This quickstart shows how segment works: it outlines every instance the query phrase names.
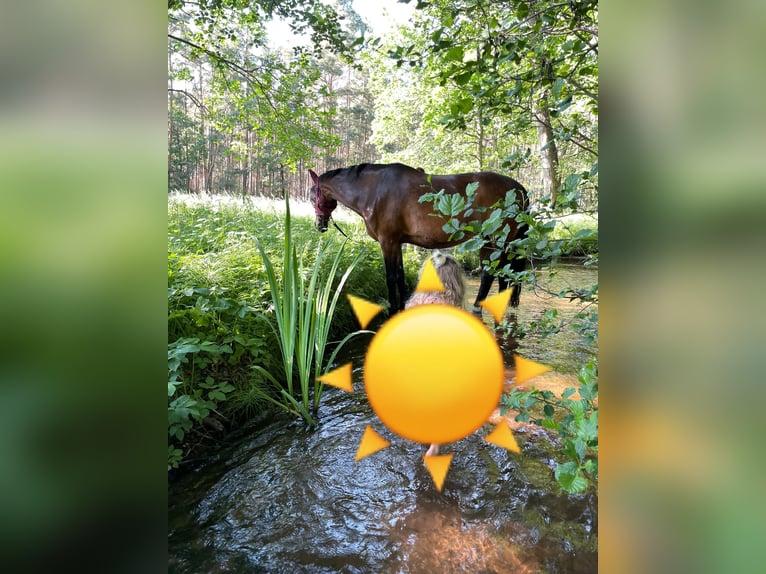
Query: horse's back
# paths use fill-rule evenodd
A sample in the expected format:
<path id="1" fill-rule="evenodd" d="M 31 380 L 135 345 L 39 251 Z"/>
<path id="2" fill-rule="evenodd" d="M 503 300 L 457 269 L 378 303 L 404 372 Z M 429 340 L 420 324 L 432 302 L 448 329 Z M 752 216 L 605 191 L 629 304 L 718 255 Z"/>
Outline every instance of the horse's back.
<path id="1" fill-rule="evenodd" d="M 486 171 L 481 172 L 472 172 L 444 175 L 431 175 L 432 186 L 437 189 L 444 189 L 452 193 L 456 192 L 463 193 L 468 185 L 475 182 L 479 184 L 478 190 L 484 189 L 490 192 L 497 192 L 499 189 L 503 194 L 508 191 L 513 189 L 521 191 L 525 191 L 524 187 L 516 180 L 508 176 L 494 172 Z"/>

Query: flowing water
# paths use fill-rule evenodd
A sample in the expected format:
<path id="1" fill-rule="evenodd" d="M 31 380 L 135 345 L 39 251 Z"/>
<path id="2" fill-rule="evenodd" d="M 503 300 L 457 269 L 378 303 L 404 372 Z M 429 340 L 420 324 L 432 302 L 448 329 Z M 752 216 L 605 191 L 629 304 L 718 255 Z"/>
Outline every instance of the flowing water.
<path id="1" fill-rule="evenodd" d="M 312 430 L 291 419 L 267 420 L 242 429 L 202 464 L 189 469 L 169 486 L 169 572 L 182 573 L 226 572 L 257 573 L 414 573 L 597 572 L 597 494 L 592 490 L 582 495 L 562 494 L 553 477 L 555 449 L 542 429 L 515 434 L 523 454 L 516 455 L 482 441 L 486 428 L 442 449 L 455 455 L 442 491 L 438 492 L 421 459 L 426 447 L 393 435 L 377 419 L 364 397 L 362 375 L 365 341 L 360 341 L 346 356 L 355 363 L 353 395 L 329 387 L 323 395 L 318 426 Z M 549 353 L 564 370 L 590 353 L 585 346 L 580 350 L 577 335 L 554 340 L 523 339 L 515 351 L 540 361 Z M 372 425 L 392 445 L 356 463 L 353 459 L 367 423 Z M 518 317 L 532 316 L 561 301 L 535 301 L 534 293 L 523 294 Z M 581 288 L 595 277 L 595 271 L 589 270 L 576 280 Z M 575 311 L 566 303 L 560 313 Z M 582 268 L 572 268 L 573 275 L 581 274 Z"/>
<path id="2" fill-rule="evenodd" d="M 535 287 L 526 287 L 522 290 L 520 305 L 506 313 L 506 322 L 510 323 L 516 321 L 524 326 L 532 322 L 541 322 L 546 312 L 553 309 L 557 312 L 555 322 L 563 321 L 566 325 L 574 322 L 576 314 L 582 310 L 587 310 L 587 306 L 579 302 L 551 295 L 566 289 L 586 289 L 598 281 L 596 268 L 579 265 L 560 264 L 553 275 L 546 272 L 536 272 Z M 505 337 L 499 340 L 507 362 L 511 361 L 510 355 L 514 352 L 533 360 L 549 365 L 559 373 L 576 373 L 580 366 L 592 359 L 597 350 L 595 345 L 588 343 L 576 329 L 564 328 L 559 332 L 545 336 L 533 333 L 519 340 Z M 468 283 L 464 301 L 467 309 L 471 307 L 478 291 L 479 280 L 471 279 Z M 494 328 L 494 321 L 488 313 L 484 311 L 483 319 L 489 326 Z M 498 288 L 494 285 L 490 295 Z"/>

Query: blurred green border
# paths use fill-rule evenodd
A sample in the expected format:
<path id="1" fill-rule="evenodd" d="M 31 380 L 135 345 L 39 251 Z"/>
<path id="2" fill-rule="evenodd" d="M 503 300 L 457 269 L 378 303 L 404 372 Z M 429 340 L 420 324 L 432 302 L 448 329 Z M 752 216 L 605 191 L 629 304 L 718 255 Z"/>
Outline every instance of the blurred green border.
<path id="1" fill-rule="evenodd" d="M 96 3 L 76 2 L 5 7 L 2 25 L 4 78 L 0 104 L 0 315 L 2 322 L 0 389 L 0 536 L 11 570 L 32 571 L 75 564 L 78 570 L 152 571 L 166 568 L 165 374 L 166 52 L 166 6 L 146 0 Z M 602 106 L 600 176 L 600 379 L 601 395 L 600 550 L 604 571 L 764 571 L 764 556 L 758 552 L 763 511 L 761 424 L 764 387 L 760 362 L 764 321 L 764 152 L 764 3 L 601 2 Z"/>

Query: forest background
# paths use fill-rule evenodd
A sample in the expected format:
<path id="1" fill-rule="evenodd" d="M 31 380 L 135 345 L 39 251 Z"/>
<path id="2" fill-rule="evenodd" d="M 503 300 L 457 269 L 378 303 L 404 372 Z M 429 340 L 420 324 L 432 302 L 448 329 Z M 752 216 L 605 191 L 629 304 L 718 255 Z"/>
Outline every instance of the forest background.
<path id="1" fill-rule="evenodd" d="M 547 197 L 553 206 L 562 194 L 574 210 L 595 213 L 598 203 L 597 184 L 598 44 L 596 3 L 450 1 L 413 3 L 412 20 L 380 37 L 355 11 L 351 0 L 336 2 L 259 3 L 219 2 L 206 7 L 180 1 L 171 3 L 169 37 L 168 189 L 277 197 L 285 190 L 293 197 L 308 198 L 308 167 L 318 172 L 364 162 L 403 162 L 436 174 L 489 169 L 509 173 L 529 187 L 533 201 Z M 304 36 L 292 48 L 268 42 L 272 19 L 281 17 Z"/>

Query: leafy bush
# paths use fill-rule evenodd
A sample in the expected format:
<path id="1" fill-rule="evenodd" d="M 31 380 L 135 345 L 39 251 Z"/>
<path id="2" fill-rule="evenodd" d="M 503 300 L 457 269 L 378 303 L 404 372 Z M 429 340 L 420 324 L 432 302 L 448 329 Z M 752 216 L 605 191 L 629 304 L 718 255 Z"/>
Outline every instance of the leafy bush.
<path id="1" fill-rule="evenodd" d="M 598 398 L 597 368 L 595 362 L 591 361 L 580 369 L 578 378 L 580 383 L 579 388 L 566 388 L 561 397 L 555 396 L 551 391 L 534 389 L 527 391 L 515 389 L 503 396 L 502 403 L 503 414 L 510 408 L 520 413 L 514 418 L 518 421 L 529 421 L 548 429 L 556 431 L 563 444 L 561 452 L 566 458 L 566 462 L 558 462 L 554 474 L 559 485 L 568 492 L 573 493 L 585 491 L 591 481 L 596 481 L 598 477 L 598 461 L 594 455 L 598 450 Z M 579 392 L 579 399 L 569 398 Z"/>
<path id="2" fill-rule="evenodd" d="M 168 348 L 168 370 L 169 374 L 168 387 L 168 433 L 170 443 L 168 449 L 168 469 L 177 467 L 182 458 L 182 449 L 177 446 L 181 445 L 195 423 L 203 423 L 213 412 L 217 412 L 218 404 L 225 400 L 234 387 L 226 381 L 217 381 L 211 376 L 205 377 L 204 382 L 193 385 L 195 369 L 203 370 L 220 361 L 223 354 L 232 352 L 231 347 L 193 338 L 184 338 L 171 343 Z M 180 367 L 185 364 L 191 368 L 191 376 L 186 379 Z"/>
<path id="3" fill-rule="evenodd" d="M 596 218 L 583 214 L 575 214 L 560 216 L 555 219 L 555 227 L 551 230 L 550 239 L 561 242 L 561 249 L 563 253 L 576 256 L 581 256 L 597 254 L 598 250 L 598 223 Z"/>

